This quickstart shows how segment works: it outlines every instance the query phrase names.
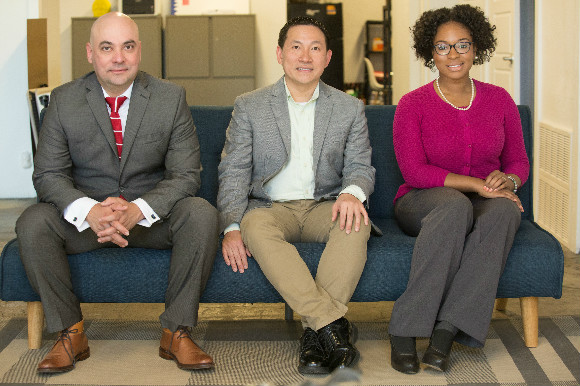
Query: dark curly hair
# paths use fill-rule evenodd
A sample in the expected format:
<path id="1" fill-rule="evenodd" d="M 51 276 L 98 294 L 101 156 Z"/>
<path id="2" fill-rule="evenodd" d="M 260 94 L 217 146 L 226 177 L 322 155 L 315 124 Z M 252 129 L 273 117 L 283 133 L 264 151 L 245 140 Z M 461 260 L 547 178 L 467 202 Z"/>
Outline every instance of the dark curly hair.
<path id="1" fill-rule="evenodd" d="M 423 13 L 411 29 L 416 57 L 423 62 L 425 66 L 433 70 L 435 65 L 432 60 L 434 39 L 438 29 L 441 25 L 450 22 L 456 22 L 461 24 L 469 30 L 476 48 L 476 59 L 474 59 L 474 64 L 478 65 L 490 60 L 491 56 L 495 50 L 497 40 L 494 35 L 495 25 L 492 26 L 487 18 L 479 7 L 475 7 L 465 4 L 457 5 L 452 8 L 442 8 L 434 10 L 430 10 Z"/>
<path id="2" fill-rule="evenodd" d="M 325 39 L 326 49 L 329 50 L 329 35 L 326 28 L 320 21 L 308 16 L 298 16 L 288 21 L 282 28 L 279 33 L 278 44 L 279 48 L 283 48 L 286 40 L 289 29 L 294 26 L 303 25 L 309 25 L 314 26 L 320 29 L 324 35 Z"/>

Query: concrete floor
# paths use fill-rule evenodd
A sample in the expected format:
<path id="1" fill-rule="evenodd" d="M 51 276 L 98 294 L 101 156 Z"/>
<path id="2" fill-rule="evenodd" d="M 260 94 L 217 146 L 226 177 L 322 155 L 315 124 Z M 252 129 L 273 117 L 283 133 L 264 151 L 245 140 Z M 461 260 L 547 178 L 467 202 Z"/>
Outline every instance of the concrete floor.
<path id="1" fill-rule="evenodd" d="M 545 298 L 539 298 L 539 316 L 566 315 L 580 315 L 580 256 L 564 248 L 565 264 L 563 287 L 563 295 L 561 299 Z M 284 304 L 235 304 L 200 304 L 200 320 L 277 319 L 284 319 Z M 82 304 L 83 314 L 86 319 L 156 320 L 163 309 L 163 304 Z M 36 199 L 8 200 L 0 200 L 0 249 L 10 240 L 15 237 L 14 226 L 19 215 L 26 207 L 34 203 Z M 347 318 L 354 321 L 388 321 L 394 302 L 375 302 L 371 303 L 350 303 Z M 0 301 L 0 317 L 26 317 L 26 304 L 22 302 L 6 302 Z M 501 312 L 495 311 L 493 317 L 497 318 L 516 317 L 521 315 L 518 301 L 514 299 L 508 302 L 507 310 Z"/>

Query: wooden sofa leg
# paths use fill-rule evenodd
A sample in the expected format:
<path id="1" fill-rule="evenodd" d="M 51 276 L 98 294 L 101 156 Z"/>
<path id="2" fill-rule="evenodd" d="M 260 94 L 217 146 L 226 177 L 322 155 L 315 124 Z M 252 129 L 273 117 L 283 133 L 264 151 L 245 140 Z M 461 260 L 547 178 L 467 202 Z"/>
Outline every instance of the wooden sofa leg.
<path id="1" fill-rule="evenodd" d="M 496 310 L 501 311 L 505 311 L 506 307 L 507 309 L 507 305 L 508 299 L 506 298 L 497 298 L 496 301 L 495 306 Z"/>
<path id="2" fill-rule="evenodd" d="M 284 303 L 285 307 L 285 320 L 288 321 L 292 321 L 293 319 L 293 311 L 287 303 Z"/>
<path id="3" fill-rule="evenodd" d="M 520 300 L 520 304 L 522 317 L 524 336 L 524 340 L 527 347 L 537 347 L 538 343 L 538 297 L 521 297 Z"/>
<path id="4" fill-rule="evenodd" d="M 41 302 L 27 302 L 28 324 L 28 349 L 40 349 L 42 342 L 42 333 L 44 325 L 44 314 Z"/>

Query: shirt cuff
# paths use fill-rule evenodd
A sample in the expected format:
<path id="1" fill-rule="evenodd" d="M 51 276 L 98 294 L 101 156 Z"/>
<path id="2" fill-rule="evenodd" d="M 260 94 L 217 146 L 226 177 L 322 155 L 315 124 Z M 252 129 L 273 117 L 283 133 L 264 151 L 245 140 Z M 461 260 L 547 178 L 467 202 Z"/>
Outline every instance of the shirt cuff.
<path id="1" fill-rule="evenodd" d="M 83 197 L 74 201 L 65 208 L 63 212 L 64 219 L 68 222 L 75 226 L 79 232 L 81 232 L 90 227 L 89 223 L 85 220 L 88 214 L 94 205 L 98 204 L 99 202 L 91 198 L 87 197 Z"/>
<path id="2" fill-rule="evenodd" d="M 240 228 L 240 224 L 238 223 L 233 223 L 226 227 L 223 233 L 225 234 L 231 231 L 238 230 L 239 232 Z"/>
<path id="3" fill-rule="evenodd" d="M 354 196 L 363 204 L 366 200 L 366 196 L 362 189 L 359 186 L 355 185 L 349 185 L 339 193 L 339 195 L 345 193 L 346 193 L 350 194 Z"/>
<path id="4" fill-rule="evenodd" d="M 152 224 L 159 221 L 159 217 L 147 203 L 146 201 L 141 198 L 138 198 L 131 202 L 136 204 L 139 208 L 144 216 L 144 219 L 140 220 L 137 224 L 145 227 L 151 227 Z"/>

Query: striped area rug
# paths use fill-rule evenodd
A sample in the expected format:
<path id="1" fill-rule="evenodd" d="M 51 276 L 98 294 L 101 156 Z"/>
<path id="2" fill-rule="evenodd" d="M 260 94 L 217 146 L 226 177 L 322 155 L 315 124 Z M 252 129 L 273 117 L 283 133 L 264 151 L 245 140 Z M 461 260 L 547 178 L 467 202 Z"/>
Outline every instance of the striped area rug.
<path id="1" fill-rule="evenodd" d="M 193 331 L 194 338 L 216 361 L 216 369 L 193 372 L 179 370 L 173 362 L 161 359 L 158 355 L 160 328 L 157 322 L 143 321 L 89 320 L 84 323 L 91 350 L 91 358 L 79 363 L 73 372 L 57 375 L 37 375 L 35 366 L 50 349 L 55 335 L 46 335 L 42 348 L 38 350 L 27 350 L 26 319 L 0 319 L 0 384 L 69 385 L 325 385 L 339 380 L 326 376 L 303 377 L 296 370 L 301 327 L 298 322 L 274 321 L 212 321 L 200 323 Z M 355 378 L 336 384 L 379 385 L 580 385 L 580 316 L 560 316 L 551 318 L 541 318 L 539 324 L 540 334 L 538 348 L 529 349 L 524 345 L 520 319 L 493 319 L 484 349 L 473 349 L 455 344 L 448 372 L 442 373 L 423 367 L 417 375 L 404 375 L 390 368 L 390 349 L 387 333 L 387 323 L 375 322 L 358 322 L 358 339 L 356 345 L 362 354 L 356 369 Z M 429 341 L 422 338 L 417 344 L 420 357 Z"/>

